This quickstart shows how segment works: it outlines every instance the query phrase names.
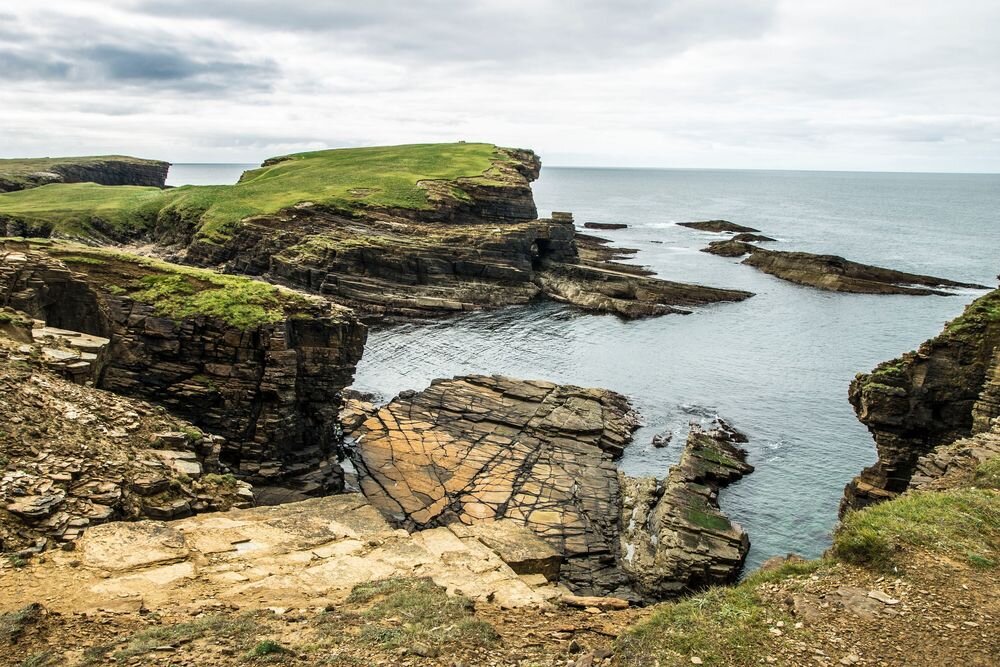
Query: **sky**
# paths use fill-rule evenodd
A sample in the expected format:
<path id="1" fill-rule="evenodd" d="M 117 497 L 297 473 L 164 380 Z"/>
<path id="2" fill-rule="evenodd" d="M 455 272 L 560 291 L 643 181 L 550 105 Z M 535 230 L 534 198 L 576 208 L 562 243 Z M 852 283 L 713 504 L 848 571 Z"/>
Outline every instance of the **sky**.
<path id="1" fill-rule="evenodd" d="M 996 0 L 773 0 L 389 0 L 293 2 L 257 0 L 4 0 L 0 7 L 0 157 L 122 153 L 182 162 L 259 162 L 269 156 L 322 148 L 467 140 L 533 148 L 549 166 L 806 169 L 897 171 L 1000 172 L 1000 3 Z"/>

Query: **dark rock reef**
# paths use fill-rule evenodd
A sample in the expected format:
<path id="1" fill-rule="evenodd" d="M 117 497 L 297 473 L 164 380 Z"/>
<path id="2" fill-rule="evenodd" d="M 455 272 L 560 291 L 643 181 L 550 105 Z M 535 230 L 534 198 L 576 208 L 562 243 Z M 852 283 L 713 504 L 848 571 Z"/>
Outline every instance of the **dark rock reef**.
<path id="1" fill-rule="evenodd" d="M 701 231 L 719 233 L 754 233 L 761 230 L 723 220 L 710 220 L 708 221 L 686 222 L 677 223 L 677 225 Z"/>
<path id="2" fill-rule="evenodd" d="M 166 162 L 122 156 L 99 156 L 95 157 L 79 157 L 0 160 L 0 192 L 10 192 L 55 183 L 74 183 L 91 182 L 103 185 L 127 185 L 164 187 L 170 165 Z"/>
<path id="3" fill-rule="evenodd" d="M 609 223 L 587 222 L 583 224 L 586 229 L 603 230 L 620 230 L 628 228 L 628 225 L 623 223 Z"/>
<path id="4" fill-rule="evenodd" d="M 655 480 L 633 480 L 618 473 L 615 465 L 638 422 L 626 399 L 614 392 L 492 376 L 469 376 L 435 381 L 423 392 L 405 392 L 381 409 L 352 402 L 342 417 L 355 443 L 353 454 L 364 494 L 396 524 L 412 529 L 455 524 L 476 525 L 504 519 L 526 526 L 551 545 L 562 557 L 560 580 L 578 593 L 592 595 L 614 594 L 637 599 L 655 599 L 734 578 L 739 571 L 749 545 L 744 533 L 718 512 L 717 489 L 751 470 L 734 444 L 734 432 L 720 430 L 708 433 L 693 431 L 682 460 L 662 485 Z"/>
<path id="5" fill-rule="evenodd" d="M 58 243 L 45 245 L 5 241 L 0 248 L 0 305 L 12 307 L 53 326 L 103 337 L 110 341 L 95 385 L 114 392 L 156 402 L 226 441 L 219 458 L 237 473 L 259 484 L 293 484 L 305 492 L 341 490 L 344 474 L 335 460 L 340 436 L 336 419 L 341 390 L 351 382 L 367 333 L 350 312 L 315 297 L 307 297 L 244 278 L 220 277 L 210 273 L 117 253 Z M 241 294 L 261 295 L 270 310 L 240 298 Z"/>
<path id="6" fill-rule="evenodd" d="M 728 257 L 748 256 L 742 263 L 787 281 L 828 291 L 867 294 L 945 295 L 952 293 L 940 288 L 975 288 L 986 289 L 984 286 L 857 263 L 838 256 L 807 253 L 769 250 L 747 243 L 733 240 L 711 243 L 706 252 Z"/>
<path id="7" fill-rule="evenodd" d="M 917 469 L 919 459 L 956 440 L 988 432 L 1000 414 L 1000 290 L 995 290 L 971 303 L 962 315 L 949 323 L 940 335 L 922 344 L 918 350 L 879 365 L 870 373 L 858 376 L 851 384 L 849 398 L 859 418 L 874 435 L 879 461 L 864 471 L 847 486 L 841 509 L 857 508 L 895 496 L 906 489 Z"/>

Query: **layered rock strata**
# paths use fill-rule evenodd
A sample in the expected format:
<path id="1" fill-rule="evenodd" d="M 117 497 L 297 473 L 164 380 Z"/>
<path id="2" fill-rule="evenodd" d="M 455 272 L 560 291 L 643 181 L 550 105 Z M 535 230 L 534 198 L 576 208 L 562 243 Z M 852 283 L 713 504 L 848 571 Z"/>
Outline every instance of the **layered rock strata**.
<path id="1" fill-rule="evenodd" d="M 223 510 L 253 503 L 251 486 L 225 475 L 218 458 L 225 441 L 218 436 L 207 436 L 187 423 L 168 416 L 161 408 L 73 383 L 45 369 L 48 363 L 38 346 L 0 335 L 0 551 L 26 554 L 77 539 L 87 527 L 113 520 L 184 517 L 199 512 Z"/>
<path id="2" fill-rule="evenodd" d="M 708 586 L 735 581 L 742 569 L 750 544 L 747 534 L 740 526 L 729 521 L 719 508 L 718 499 L 719 490 L 754 470 L 746 461 L 746 452 L 737 445 L 746 438 L 721 422 L 716 428 L 706 431 L 693 424 L 681 458 L 662 482 L 651 478 L 629 478 L 620 474 L 622 493 L 622 514 L 619 561 L 636 591 L 647 598 L 661 599 Z"/>
<path id="3" fill-rule="evenodd" d="M 989 430 L 1000 412 L 997 380 L 1000 375 L 1000 290 L 995 290 L 971 303 L 962 315 L 949 323 L 940 335 L 926 342 L 916 351 L 880 365 L 869 374 L 859 375 L 851 384 L 849 398 L 859 418 L 873 434 L 878 454 L 878 462 L 864 471 L 847 486 L 841 509 L 857 508 L 895 496 L 907 488 L 922 456 L 928 455 L 939 446 Z"/>
<path id="4" fill-rule="evenodd" d="M 611 592 L 626 582 L 615 564 L 619 484 L 613 458 L 619 456 L 637 424 L 625 398 L 612 392 L 500 377 L 471 376 L 433 382 L 424 392 L 404 394 L 380 409 L 350 434 L 356 442 L 355 461 L 364 495 L 397 524 L 417 529 L 456 523 L 470 525 L 507 518 L 530 528 L 563 556 L 561 579 L 577 591 L 596 594 Z"/>
<path id="5" fill-rule="evenodd" d="M 44 246 L 6 242 L 0 252 L 0 305 L 11 306 L 53 326 L 103 337 L 109 340 L 97 386 L 119 393 L 154 401 L 227 441 L 220 457 L 238 473 L 258 483 L 294 483 L 306 492 L 341 490 L 344 476 L 336 460 L 339 434 L 336 420 L 340 391 L 351 382 L 367 332 L 349 313 L 322 300 L 282 293 L 266 285 L 256 286 L 248 280 L 217 287 L 207 274 L 172 273 L 170 265 L 149 263 L 117 253 L 103 253 L 60 244 Z M 234 324 L 226 317 L 246 317 L 254 306 L 233 302 L 215 316 L 197 313 L 201 301 L 175 301 L 185 295 L 210 290 L 222 300 L 243 290 L 260 291 L 274 300 L 273 309 L 244 324 Z M 196 312 L 172 312 L 168 306 L 179 303 Z M 210 311 L 220 304 L 206 301 L 203 307 Z"/>
<path id="6" fill-rule="evenodd" d="M 751 470 L 734 441 L 740 437 L 733 432 L 692 432 L 683 458 L 665 482 L 634 480 L 619 474 L 614 464 L 638 423 L 625 398 L 613 392 L 501 377 L 471 376 L 435 381 L 425 392 L 405 392 L 382 408 L 351 401 L 343 416 L 355 442 L 355 460 L 363 493 L 393 522 L 413 530 L 436 526 L 488 526 L 501 519 L 523 525 L 546 541 L 562 558 L 559 580 L 581 595 L 607 595 L 652 600 L 735 578 L 750 545 L 743 531 L 726 520 L 717 506 L 717 489 Z"/>
<path id="7" fill-rule="evenodd" d="M 9 192 L 56 183 L 72 183 L 91 182 L 104 185 L 127 185 L 164 187 L 170 165 L 166 162 L 121 156 L 100 156 L 77 158 L 50 158 L 15 160 L 0 160 L 0 192 Z"/>
<path id="8" fill-rule="evenodd" d="M 807 253 L 769 250 L 741 241 L 730 240 L 711 244 L 704 251 L 727 257 L 748 256 L 742 263 L 787 281 L 828 291 L 867 294 L 947 295 L 953 294 L 941 288 L 968 288 L 985 289 L 984 286 L 857 263 L 838 256 Z"/>

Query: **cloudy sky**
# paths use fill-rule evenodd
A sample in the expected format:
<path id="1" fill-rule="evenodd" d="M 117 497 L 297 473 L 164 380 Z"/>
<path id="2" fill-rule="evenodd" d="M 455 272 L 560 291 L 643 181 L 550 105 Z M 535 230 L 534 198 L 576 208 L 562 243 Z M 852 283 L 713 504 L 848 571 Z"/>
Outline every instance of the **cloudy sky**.
<path id="1" fill-rule="evenodd" d="M 289 2 L 270 0 L 6 0 L 0 4 L 0 156 L 129 153 L 174 161 L 257 162 L 270 155 L 329 147 L 468 139 L 535 148 L 547 165 L 837 169 L 1000 172 L 1000 3 L 995 0 L 836 0 L 389 0 Z"/>

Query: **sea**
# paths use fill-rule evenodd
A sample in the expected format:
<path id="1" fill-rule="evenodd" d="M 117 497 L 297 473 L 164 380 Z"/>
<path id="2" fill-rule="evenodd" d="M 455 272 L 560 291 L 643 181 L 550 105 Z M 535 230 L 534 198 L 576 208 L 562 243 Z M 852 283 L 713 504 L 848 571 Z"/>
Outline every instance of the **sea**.
<path id="1" fill-rule="evenodd" d="M 584 313 L 556 303 L 540 303 L 434 321 L 373 328 L 353 386 L 388 400 L 403 389 L 423 389 L 434 378 L 474 373 L 499 374 L 612 389 L 628 396 L 644 420 L 619 464 L 627 474 L 662 477 L 678 458 L 691 423 L 707 424 L 719 416 L 749 436 L 749 460 L 757 470 L 720 493 L 721 508 L 750 533 L 749 570 L 771 556 L 793 552 L 816 558 L 829 546 L 845 483 L 876 459 L 873 440 L 846 400 L 851 378 L 932 338 L 983 291 L 959 290 L 952 296 L 884 296 L 829 293 L 788 283 L 726 258 L 699 252 L 711 241 L 724 237 L 679 227 L 676 222 L 722 219 L 753 227 L 778 240 L 770 248 L 840 255 L 856 261 L 995 287 L 1000 266 L 1000 175 L 738 170 L 545 168 L 533 188 L 540 215 L 571 210 L 577 222 L 627 223 L 626 230 L 597 232 L 618 246 L 639 250 L 629 261 L 649 267 L 661 278 L 755 292 L 747 301 L 700 307 L 690 314 L 634 321 Z M 248 165 L 173 165 L 168 184 L 233 183 Z M 667 447 L 653 447 L 653 435 L 671 433 Z"/>

